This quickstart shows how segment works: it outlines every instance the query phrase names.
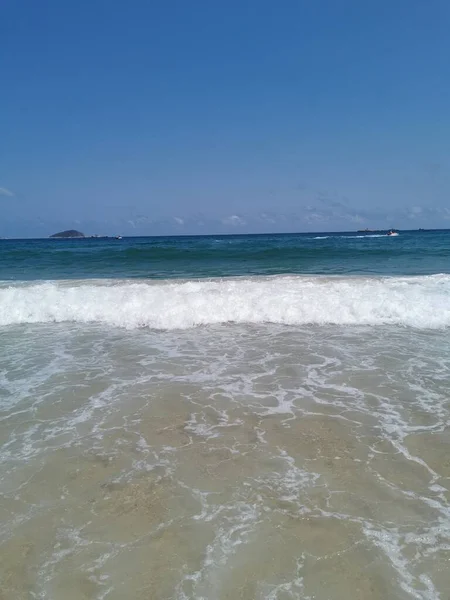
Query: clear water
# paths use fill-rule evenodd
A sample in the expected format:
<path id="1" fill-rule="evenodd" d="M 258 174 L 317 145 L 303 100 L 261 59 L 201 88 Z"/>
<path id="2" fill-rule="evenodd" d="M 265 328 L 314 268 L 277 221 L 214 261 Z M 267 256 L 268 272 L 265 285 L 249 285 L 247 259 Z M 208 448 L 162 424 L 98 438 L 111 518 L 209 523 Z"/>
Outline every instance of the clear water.
<path id="1" fill-rule="evenodd" d="M 446 599 L 450 585 L 450 463 L 449 459 L 450 371 L 450 232 L 402 232 L 395 238 L 337 234 L 100 240 L 1 240 L 0 245 L 0 570 L 1 598 L 78 599 L 309 599 Z"/>

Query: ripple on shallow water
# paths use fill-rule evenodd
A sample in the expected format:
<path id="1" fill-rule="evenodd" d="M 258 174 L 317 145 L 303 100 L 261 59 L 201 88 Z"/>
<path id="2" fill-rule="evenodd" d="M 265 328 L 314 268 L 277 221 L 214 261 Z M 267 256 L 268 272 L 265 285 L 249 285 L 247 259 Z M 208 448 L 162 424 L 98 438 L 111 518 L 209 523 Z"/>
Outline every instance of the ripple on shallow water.
<path id="1" fill-rule="evenodd" d="M 4 597 L 101 598 L 252 598 L 284 600 L 288 598 L 442 598 L 450 582 L 445 569 L 450 543 L 449 485 L 446 453 L 448 410 L 448 342 L 444 334 L 406 330 L 229 326 L 174 333 L 130 332 L 93 327 L 29 326 L 26 341 L 20 330 L 10 330 L 0 355 L 5 403 L 0 428 L 3 496 L 1 502 Z"/>

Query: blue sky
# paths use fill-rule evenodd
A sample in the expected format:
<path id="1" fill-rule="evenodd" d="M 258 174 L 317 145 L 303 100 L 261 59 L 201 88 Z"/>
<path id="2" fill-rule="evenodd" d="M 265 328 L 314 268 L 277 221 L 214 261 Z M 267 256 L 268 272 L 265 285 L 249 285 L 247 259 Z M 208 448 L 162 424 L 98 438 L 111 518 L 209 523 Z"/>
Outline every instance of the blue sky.
<path id="1" fill-rule="evenodd" d="M 74 227 L 86 233 L 137 234 L 350 230 L 365 227 L 450 227 L 450 1 L 384 0 L 362 2 L 358 0 L 247 0 L 220 2 L 212 0 L 121 1 L 1 0 L 0 19 L 0 236 L 39 236 Z"/>

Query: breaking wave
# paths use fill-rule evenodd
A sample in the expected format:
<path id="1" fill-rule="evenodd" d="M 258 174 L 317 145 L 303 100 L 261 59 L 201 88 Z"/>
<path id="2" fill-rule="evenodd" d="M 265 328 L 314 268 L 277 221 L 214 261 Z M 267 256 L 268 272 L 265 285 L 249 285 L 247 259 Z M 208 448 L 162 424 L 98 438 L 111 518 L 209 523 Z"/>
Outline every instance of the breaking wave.
<path id="1" fill-rule="evenodd" d="M 271 323 L 291 325 L 319 324 L 354 325 L 403 325 L 422 329 L 431 328 L 444 328 L 450 326 L 450 275 L 433 275 L 418 277 L 361 277 L 285 276 L 178 281 L 142 281 L 135 283 L 128 280 L 67 281 L 30 284 L 0 285 L 0 326 L 27 323 L 72 322 L 79 323 L 98 323 L 126 328 L 147 327 L 158 329 L 184 329 L 202 325 L 228 323 Z"/>

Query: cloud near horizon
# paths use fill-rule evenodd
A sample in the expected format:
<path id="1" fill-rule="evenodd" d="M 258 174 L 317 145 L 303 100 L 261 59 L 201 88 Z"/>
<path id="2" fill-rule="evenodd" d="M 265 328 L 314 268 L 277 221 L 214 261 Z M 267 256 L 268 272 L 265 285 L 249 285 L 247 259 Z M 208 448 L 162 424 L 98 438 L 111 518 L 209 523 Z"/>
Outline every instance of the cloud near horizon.
<path id="1" fill-rule="evenodd" d="M 61 218 L 47 221 L 41 219 L 23 218 L 3 219 L 0 225 L 0 236 L 28 237 L 37 236 L 46 236 L 65 229 L 76 228 L 87 234 L 132 235 L 176 235 L 182 233 L 190 235 L 204 234 L 259 233 L 346 231 L 367 228 L 387 229 L 392 226 L 401 229 L 415 229 L 420 227 L 432 229 L 450 226 L 450 207 L 445 206 L 435 207 L 420 206 L 416 204 L 393 209 L 378 207 L 367 209 L 357 209 L 346 203 L 322 199 L 311 204 L 294 206 L 286 211 L 266 210 L 259 212 L 245 212 L 228 215 L 200 213 L 188 215 L 181 214 L 164 216 L 155 219 L 142 214 L 131 217 L 117 216 L 101 222 L 76 216 L 65 220 Z"/>
<path id="2" fill-rule="evenodd" d="M 246 222 L 241 216 L 234 214 L 235 215 L 227 216 L 221 219 L 221 223 L 226 226 L 229 225 L 234 227 L 238 226 L 242 226 L 246 225 Z"/>

